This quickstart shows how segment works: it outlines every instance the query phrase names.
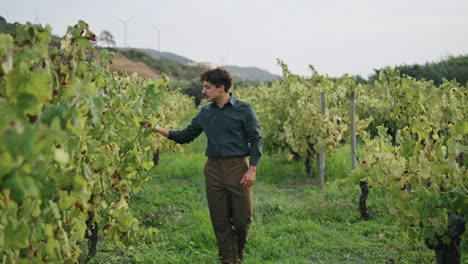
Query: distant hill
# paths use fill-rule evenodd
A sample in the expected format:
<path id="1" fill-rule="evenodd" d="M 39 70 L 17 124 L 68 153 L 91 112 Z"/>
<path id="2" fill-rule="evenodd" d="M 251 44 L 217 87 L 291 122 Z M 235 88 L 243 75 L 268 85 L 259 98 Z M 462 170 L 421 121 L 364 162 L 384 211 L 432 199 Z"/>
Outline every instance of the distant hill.
<path id="1" fill-rule="evenodd" d="M 166 59 L 172 61 L 178 62 L 184 64 L 189 64 L 194 63 L 194 61 L 185 57 L 173 53 L 167 52 L 160 52 L 152 49 L 132 48 L 118 48 L 118 50 L 127 50 L 131 49 L 136 50 L 142 52 L 155 59 L 161 59 L 159 58 Z"/>
<path id="2" fill-rule="evenodd" d="M 128 59 L 141 62 L 147 65 L 157 72 L 160 73 L 164 73 L 167 75 L 174 77 L 174 79 L 183 80 L 192 80 L 198 77 L 200 73 L 204 71 L 207 68 L 206 65 L 192 63 L 188 64 L 182 63 L 163 57 L 160 60 L 158 55 L 156 59 L 155 57 L 148 55 L 148 51 L 144 53 L 143 49 L 133 49 L 135 48 L 121 49 L 112 48 L 109 50 L 120 52 L 124 54 Z M 171 58 L 175 58 L 173 55 Z"/>
<path id="3" fill-rule="evenodd" d="M 274 81 L 280 79 L 281 77 L 259 68 L 255 67 L 243 67 L 231 65 L 225 65 L 224 67 L 234 76 L 236 76 L 245 79 L 255 81 Z"/>
<path id="4" fill-rule="evenodd" d="M 280 76 L 275 75 L 256 67 L 243 67 L 231 65 L 226 65 L 225 68 L 230 71 L 233 76 L 244 79 L 252 81 L 272 81 L 276 80 L 280 78 Z M 192 64 L 196 62 L 186 57 L 178 55 L 173 53 L 167 52 L 159 52 L 155 50 L 150 49 L 132 48 L 118 48 L 118 50 L 126 51 L 131 50 L 136 50 L 143 53 L 157 60 L 161 58 L 167 60 L 177 62 L 183 64 Z"/>

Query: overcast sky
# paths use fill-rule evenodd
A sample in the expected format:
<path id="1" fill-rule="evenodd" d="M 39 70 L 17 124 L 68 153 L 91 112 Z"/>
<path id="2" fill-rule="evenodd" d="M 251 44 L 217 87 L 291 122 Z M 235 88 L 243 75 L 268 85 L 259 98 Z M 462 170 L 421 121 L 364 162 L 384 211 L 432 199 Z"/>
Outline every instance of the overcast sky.
<path id="1" fill-rule="evenodd" d="M 105 29 L 112 33 L 119 47 L 124 46 L 124 23 L 118 20 L 127 20 L 127 46 L 132 47 L 157 49 L 157 31 L 153 28 L 160 28 L 160 49 L 190 58 L 195 61 L 244 66 L 255 66 L 279 75 L 282 71 L 276 62 L 277 58 L 283 60 L 293 72 L 303 75 L 311 75 L 307 65 L 312 64 L 321 73 L 336 77 L 345 73 L 367 76 L 372 73 L 374 68 L 436 61 L 451 55 L 468 55 L 468 0 L 232 0 L 24 0 L 0 0 L 0 14 L 10 23 L 32 21 L 51 25 L 55 35 L 64 35 L 68 25 L 73 25 L 80 19 L 86 21 L 97 36 Z"/>

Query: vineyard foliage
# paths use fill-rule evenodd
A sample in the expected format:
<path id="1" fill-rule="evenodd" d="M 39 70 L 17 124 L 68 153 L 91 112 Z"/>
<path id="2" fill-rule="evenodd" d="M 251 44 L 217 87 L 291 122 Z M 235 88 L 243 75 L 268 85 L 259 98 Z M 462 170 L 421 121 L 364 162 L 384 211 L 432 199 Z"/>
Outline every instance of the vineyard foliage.
<path id="1" fill-rule="evenodd" d="M 447 215 L 450 211 L 463 215 L 468 215 L 468 179 L 466 163 L 462 162 L 467 151 L 468 121 L 466 117 L 468 93 L 467 87 L 460 86 L 456 83 L 447 81 L 438 87 L 434 86 L 432 81 L 418 81 L 407 76 L 402 76 L 396 71 L 381 73 L 373 91 L 373 97 L 379 99 L 379 111 L 386 114 L 384 123 L 393 125 L 394 139 L 388 133 L 388 128 L 384 126 L 377 127 L 378 133 L 374 138 L 368 132 L 363 136 L 364 144 L 360 165 L 352 176 L 356 182 L 363 180 L 368 182 L 370 186 L 384 186 L 388 191 L 391 211 L 399 217 L 399 225 L 403 228 L 405 236 L 414 241 L 424 241 L 434 245 L 441 243 L 435 238 L 440 238 L 445 243 L 449 243 L 452 238 L 444 235 L 451 223 Z"/>
<path id="2" fill-rule="evenodd" d="M 91 62 L 87 57 L 94 49 L 92 43 L 95 37 L 85 22 L 80 21 L 73 27 L 69 27 L 58 48 L 50 46 L 51 27 L 27 24 L 18 27 L 15 39 L 9 34 L 0 34 L 0 139 L 0 250 L 3 263 L 76 263 L 81 253 L 79 245 L 91 236 L 91 230 L 99 228 L 108 238 L 133 243 L 143 238 L 150 239 L 157 229 L 138 230 L 138 220 L 129 212 L 126 200 L 140 189 L 148 177 L 146 171 L 153 166 L 151 152 L 157 149 L 168 149 L 167 141 L 141 128 L 139 123 L 146 119 L 154 123 L 163 122 L 167 124 L 182 122 L 193 110 L 193 100 L 176 92 L 168 92 L 168 82 L 164 78 L 153 81 L 124 73 L 111 73 L 104 65 L 112 59 L 112 55 L 104 51 L 98 61 Z"/>
<path id="3" fill-rule="evenodd" d="M 265 149 L 271 153 L 279 152 L 290 158 L 297 157 L 307 159 L 317 154 L 319 148 L 323 148 L 329 153 L 349 139 L 350 129 L 350 94 L 354 91 L 356 99 L 356 120 L 357 134 L 362 134 L 363 145 L 361 154 L 358 158 L 359 164 L 349 180 L 356 184 L 365 180 L 372 186 L 383 186 L 388 190 L 389 204 L 392 212 L 399 217 L 399 222 L 406 237 L 415 242 L 422 241 L 437 244 L 436 238 L 441 238 L 449 225 L 448 212 L 456 212 L 461 215 L 468 215 L 468 180 L 466 163 L 462 160 L 467 150 L 468 123 L 467 88 L 454 82 L 445 81 L 442 85 L 436 87 L 432 81 L 419 81 L 393 70 L 381 71 L 378 81 L 371 85 L 356 84 L 353 79 L 345 75 L 337 79 L 333 79 L 319 75 L 311 66 L 312 77 L 302 77 L 291 73 L 283 62 L 278 62 L 283 68 L 283 78 L 273 84 L 239 90 L 239 97 L 252 102 L 261 123 Z M 326 112 L 321 114 L 320 92 L 325 92 L 326 102 Z M 441 240 L 447 243 L 451 240 L 446 237 Z"/>
<path id="4" fill-rule="evenodd" d="M 359 94 L 363 86 L 356 84 L 352 78 L 345 76 L 335 81 L 321 75 L 311 66 L 313 74 L 309 79 L 291 73 L 285 64 L 279 61 L 283 71 L 283 78 L 269 85 L 264 84 L 258 87 L 250 87 L 239 90 L 239 97 L 251 102 L 262 124 L 262 134 L 264 138 L 264 146 L 265 150 L 273 153 L 278 152 L 290 160 L 294 158 L 314 159 L 321 147 L 330 153 L 346 142 L 350 134 L 350 95 L 352 90 Z M 371 120 L 371 118 L 361 120 L 357 119 L 357 132 L 361 132 Z M 322 114 L 321 105 L 321 92 L 325 93 L 326 103 L 326 111 Z"/>

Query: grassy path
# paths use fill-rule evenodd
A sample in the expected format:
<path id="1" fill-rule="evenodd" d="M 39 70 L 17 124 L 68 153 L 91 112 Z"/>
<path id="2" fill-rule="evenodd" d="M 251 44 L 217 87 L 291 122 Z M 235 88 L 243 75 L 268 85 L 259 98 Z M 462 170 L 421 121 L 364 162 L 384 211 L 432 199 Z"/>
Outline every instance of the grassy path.
<path id="1" fill-rule="evenodd" d="M 361 221 L 357 209 L 356 200 L 359 194 L 358 187 L 330 182 L 323 191 L 308 183 L 300 164 L 282 164 L 267 157 L 262 160 L 257 177 L 257 183 L 254 188 L 254 200 L 255 214 L 246 254 L 245 264 L 264 264 L 268 263 L 289 264 L 320 263 L 434 263 L 434 253 L 424 248 L 417 250 L 404 240 L 385 208 L 385 197 L 373 192 L 369 199 L 369 205 L 375 218 L 371 221 Z M 153 244 L 142 243 L 137 247 L 126 247 L 120 244 L 108 241 L 101 242 L 99 255 L 95 258 L 94 263 L 170 263 L 179 264 L 186 263 L 205 264 L 216 263 L 217 252 L 215 238 L 211 228 L 205 196 L 202 169 L 206 158 L 200 153 L 176 153 L 163 155 L 159 166 L 154 169 L 152 178 L 146 187 L 132 199 L 130 206 L 142 224 L 149 227 L 157 227 L 160 231 Z"/>

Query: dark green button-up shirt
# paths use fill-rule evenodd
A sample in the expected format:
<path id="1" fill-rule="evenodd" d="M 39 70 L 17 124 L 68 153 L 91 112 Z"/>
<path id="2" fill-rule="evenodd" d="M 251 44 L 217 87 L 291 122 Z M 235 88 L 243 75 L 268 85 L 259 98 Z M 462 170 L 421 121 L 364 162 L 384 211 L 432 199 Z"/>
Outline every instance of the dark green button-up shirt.
<path id="1" fill-rule="evenodd" d="M 192 141 L 203 132 L 207 135 L 208 141 L 206 152 L 206 156 L 220 158 L 239 157 L 250 156 L 250 165 L 257 166 L 261 156 L 263 143 L 260 131 L 259 121 L 256 117 L 251 105 L 243 101 L 236 99 L 234 95 L 230 94 L 230 101 L 220 109 L 214 102 L 203 107 L 188 127 L 182 130 L 169 130 L 169 139 L 173 140 L 178 143 L 188 143 Z"/>

